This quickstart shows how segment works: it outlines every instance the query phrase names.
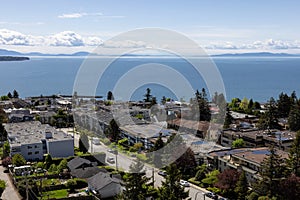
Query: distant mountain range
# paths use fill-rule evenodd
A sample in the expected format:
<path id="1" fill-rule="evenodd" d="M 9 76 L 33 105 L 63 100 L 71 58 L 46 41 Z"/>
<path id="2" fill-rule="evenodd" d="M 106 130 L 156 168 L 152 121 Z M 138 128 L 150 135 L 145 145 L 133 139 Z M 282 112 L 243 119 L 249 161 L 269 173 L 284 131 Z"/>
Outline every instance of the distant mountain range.
<path id="1" fill-rule="evenodd" d="M 252 53 L 238 53 L 234 54 L 230 53 L 226 54 L 212 55 L 214 57 L 300 57 L 300 54 L 295 54 L 279 53 L 262 52 L 256 52 Z"/>
<path id="2" fill-rule="evenodd" d="M 84 51 L 82 51 L 70 54 L 47 54 L 38 52 L 22 53 L 15 51 L 0 49 L 0 56 L 72 56 L 76 57 L 80 56 L 83 57 L 91 55 L 97 56 L 99 54 L 92 54 L 88 52 Z M 258 52 L 254 53 L 237 53 L 231 54 L 233 53 L 214 55 L 210 55 L 213 57 L 300 57 L 300 54 L 295 54 L 279 53 L 261 52 Z M 167 55 L 147 55 L 129 54 L 124 55 L 127 56 L 133 56 L 131 57 L 140 56 L 169 56 Z"/>

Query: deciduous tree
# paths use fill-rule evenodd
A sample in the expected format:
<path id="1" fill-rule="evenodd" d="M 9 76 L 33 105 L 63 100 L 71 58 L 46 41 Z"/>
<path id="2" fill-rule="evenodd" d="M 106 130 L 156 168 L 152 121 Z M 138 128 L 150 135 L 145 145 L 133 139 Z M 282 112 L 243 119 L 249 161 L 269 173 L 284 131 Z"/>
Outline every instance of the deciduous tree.
<path id="1" fill-rule="evenodd" d="M 17 166 L 22 166 L 26 164 L 26 161 L 24 157 L 20 154 L 17 154 L 13 155 L 12 159 L 12 163 L 13 165 L 19 167 Z"/>

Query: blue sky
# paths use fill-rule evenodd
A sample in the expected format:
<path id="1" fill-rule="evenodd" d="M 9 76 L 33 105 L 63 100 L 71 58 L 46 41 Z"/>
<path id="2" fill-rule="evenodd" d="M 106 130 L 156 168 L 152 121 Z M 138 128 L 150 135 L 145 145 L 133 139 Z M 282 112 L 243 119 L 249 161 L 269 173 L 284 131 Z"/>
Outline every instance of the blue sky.
<path id="1" fill-rule="evenodd" d="M 61 0 L 43 1 L 31 0 L 25 1 L 9 0 L 1 3 L 0 12 L 0 48 L 16 50 L 25 52 L 32 51 L 67 53 L 82 50 L 90 51 L 104 41 L 120 33 L 138 28 L 153 27 L 168 29 L 182 33 L 196 42 L 210 53 L 239 52 L 251 52 L 264 51 L 296 53 L 300 53 L 300 16 L 299 11 L 300 5 L 299 1 L 259 0 L 244 1 L 238 0 L 188 0 L 184 1 L 156 0 L 142 0 L 114 1 L 88 0 L 84 1 L 74 0 Z"/>

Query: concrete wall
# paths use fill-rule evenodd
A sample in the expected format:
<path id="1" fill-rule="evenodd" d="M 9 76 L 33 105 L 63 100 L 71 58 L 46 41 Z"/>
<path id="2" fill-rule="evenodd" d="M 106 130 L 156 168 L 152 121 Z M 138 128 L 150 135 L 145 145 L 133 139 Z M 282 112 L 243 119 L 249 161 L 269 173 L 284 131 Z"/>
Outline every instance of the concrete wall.
<path id="1" fill-rule="evenodd" d="M 74 141 L 73 139 L 69 139 L 67 140 L 57 140 L 59 141 L 48 140 L 46 141 L 47 147 L 48 152 L 47 153 L 51 155 L 53 157 L 66 157 L 73 156 L 74 154 Z"/>
<path id="2" fill-rule="evenodd" d="M 23 144 L 21 146 L 21 154 L 27 161 L 30 160 L 42 160 L 43 158 L 43 147 L 42 142 L 38 142 L 40 143 Z"/>

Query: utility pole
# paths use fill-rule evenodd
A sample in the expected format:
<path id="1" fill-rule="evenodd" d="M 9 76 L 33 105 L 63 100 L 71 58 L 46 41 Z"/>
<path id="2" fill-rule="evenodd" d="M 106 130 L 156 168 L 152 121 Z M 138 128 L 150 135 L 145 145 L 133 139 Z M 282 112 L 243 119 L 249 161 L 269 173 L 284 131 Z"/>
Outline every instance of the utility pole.
<path id="1" fill-rule="evenodd" d="M 118 160 L 117 159 L 118 151 L 116 149 L 115 153 L 116 157 L 116 169 L 118 172 Z"/>
<path id="2" fill-rule="evenodd" d="M 92 136 L 90 142 L 91 140 L 91 153 L 93 153 L 93 138 Z"/>
<path id="3" fill-rule="evenodd" d="M 152 168 L 152 176 L 153 188 L 155 183 L 154 174 L 154 168 Z"/>

